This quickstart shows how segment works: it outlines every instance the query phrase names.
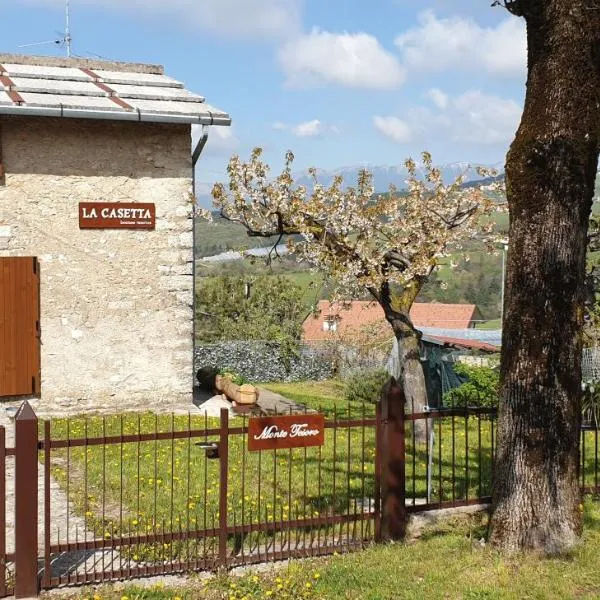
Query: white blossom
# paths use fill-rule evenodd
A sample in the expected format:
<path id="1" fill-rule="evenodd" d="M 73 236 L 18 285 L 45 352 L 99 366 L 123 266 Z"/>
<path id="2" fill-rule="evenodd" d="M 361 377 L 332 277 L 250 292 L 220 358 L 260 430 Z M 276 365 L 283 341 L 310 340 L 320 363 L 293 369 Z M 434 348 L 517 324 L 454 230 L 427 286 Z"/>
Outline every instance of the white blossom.
<path id="1" fill-rule="evenodd" d="M 434 167 L 430 153 L 423 152 L 421 169 L 426 175 L 419 179 L 415 160 L 409 159 L 404 163 L 408 171 L 407 191 L 399 191 L 392 187 L 388 193 L 374 196 L 373 175 L 365 170 L 360 172 L 356 186 L 344 189 L 342 177 L 336 177 L 329 187 L 318 184 L 315 169 L 309 170 L 314 182 L 311 194 L 305 187 L 295 185 L 291 174 L 294 155 L 288 151 L 284 169 L 275 179 L 269 178 L 269 168 L 261 159 L 262 150 L 256 148 L 248 162 L 242 162 L 238 156 L 233 156 L 228 164 L 229 185 L 216 184 L 213 189 L 214 204 L 224 218 L 242 224 L 250 235 L 263 237 L 293 235 L 287 239 L 287 247 L 301 261 L 306 262 L 324 272 L 329 279 L 337 284 L 337 297 L 350 297 L 368 290 L 377 298 L 378 291 L 395 283 L 407 289 L 416 284 L 419 289 L 441 259 L 461 250 L 465 240 L 479 239 L 492 251 L 497 240 L 491 215 L 495 211 L 504 210 L 504 204 L 497 199 L 501 184 L 487 185 L 485 190 L 477 186 L 463 188 L 464 177 L 460 176 L 450 185 L 444 184 L 440 170 Z M 480 169 L 480 175 L 487 177 L 496 175 L 492 170 Z"/>

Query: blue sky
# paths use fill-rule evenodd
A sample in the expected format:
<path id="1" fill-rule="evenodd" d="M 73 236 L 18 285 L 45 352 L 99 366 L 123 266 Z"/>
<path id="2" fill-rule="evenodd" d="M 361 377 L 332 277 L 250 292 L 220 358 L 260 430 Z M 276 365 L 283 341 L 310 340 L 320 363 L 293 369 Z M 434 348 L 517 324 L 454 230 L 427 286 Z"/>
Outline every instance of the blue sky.
<path id="1" fill-rule="evenodd" d="M 205 96 L 208 102 L 232 114 L 233 127 L 212 131 L 197 173 L 200 193 L 225 176 L 225 167 L 232 152 L 246 156 L 253 146 L 264 146 L 267 160 L 277 169 L 287 148 L 295 151 L 298 170 L 311 166 L 329 169 L 358 164 L 395 165 L 427 148 L 437 163 L 461 161 L 501 163 L 520 119 L 525 83 L 525 36 L 523 23 L 500 8 L 490 8 L 490 0 L 374 0 L 371 4 L 354 0 L 71 0 L 73 51 L 87 58 L 95 54 L 112 59 L 165 64 L 166 73 L 185 82 L 188 88 Z M 63 55 L 64 51 L 50 44 L 19 49 L 20 44 L 48 40 L 64 29 L 64 0 L 2 0 L 2 39 L 0 51 Z"/>

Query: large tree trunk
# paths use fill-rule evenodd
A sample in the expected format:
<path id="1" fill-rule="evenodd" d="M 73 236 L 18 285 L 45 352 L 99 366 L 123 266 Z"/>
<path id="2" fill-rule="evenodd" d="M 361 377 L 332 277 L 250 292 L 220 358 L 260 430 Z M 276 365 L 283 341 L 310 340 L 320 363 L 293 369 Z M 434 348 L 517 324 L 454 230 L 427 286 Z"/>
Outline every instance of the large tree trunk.
<path id="1" fill-rule="evenodd" d="M 526 18 L 528 43 L 528 79 L 523 119 L 507 157 L 506 172 L 510 222 L 501 370 L 501 393 L 493 493 L 492 543 L 505 550 L 537 549 L 551 554 L 571 548 L 580 536 L 582 520 L 578 482 L 578 453 L 580 420 L 581 334 L 583 311 L 587 227 L 597 172 L 600 94 L 600 0 L 518 0 L 505 3 L 511 11 Z"/>

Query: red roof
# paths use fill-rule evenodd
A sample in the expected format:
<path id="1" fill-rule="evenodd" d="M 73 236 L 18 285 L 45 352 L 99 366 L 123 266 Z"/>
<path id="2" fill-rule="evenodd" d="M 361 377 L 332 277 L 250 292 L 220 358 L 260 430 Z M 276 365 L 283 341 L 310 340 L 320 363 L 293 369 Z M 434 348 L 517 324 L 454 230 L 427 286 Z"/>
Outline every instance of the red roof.
<path id="1" fill-rule="evenodd" d="M 426 339 L 436 341 L 444 345 L 454 346 L 474 350 L 479 350 L 489 352 L 499 352 L 500 348 L 488 342 L 478 340 L 470 339 L 450 338 L 452 337 L 426 335 Z"/>
<path id="2" fill-rule="evenodd" d="M 320 341 L 330 339 L 334 332 L 324 329 L 324 321 L 335 320 L 335 334 L 342 335 L 379 323 L 386 325 L 383 310 L 377 303 L 370 301 L 355 301 L 331 304 L 329 300 L 321 300 L 315 313 L 308 316 L 303 324 L 303 337 L 305 341 Z M 477 307 L 472 304 L 414 303 L 410 311 L 410 315 L 414 325 L 418 327 L 436 327 L 448 329 L 466 329 L 473 326 L 473 322 L 477 315 Z"/>
<path id="3" fill-rule="evenodd" d="M 448 329 L 467 329 L 474 326 L 474 322 L 477 318 L 477 307 L 473 304 L 453 304 L 431 303 L 414 303 L 411 308 L 410 312 L 410 316 L 414 325 L 424 327 L 434 327 Z"/>

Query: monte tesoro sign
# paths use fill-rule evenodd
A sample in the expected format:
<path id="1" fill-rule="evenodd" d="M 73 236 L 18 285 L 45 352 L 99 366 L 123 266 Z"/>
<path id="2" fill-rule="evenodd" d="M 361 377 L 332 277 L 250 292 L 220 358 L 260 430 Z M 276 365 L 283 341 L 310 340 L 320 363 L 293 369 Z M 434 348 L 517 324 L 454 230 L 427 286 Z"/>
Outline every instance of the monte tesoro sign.
<path id="1" fill-rule="evenodd" d="M 285 449 L 299 447 L 320 446 L 324 445 L 325 421 L 324 415 L 318 414 L 289 415 L 266 417 L 251 417 L 248 422 L 248 450 L 253 451 L 262 450 Z"/>
<path id="2" fill-rule="evenodd" d="M 126 203 L 80 202 L 79 207 L 79 229 L 155 229 L 155 203 Z"/>

